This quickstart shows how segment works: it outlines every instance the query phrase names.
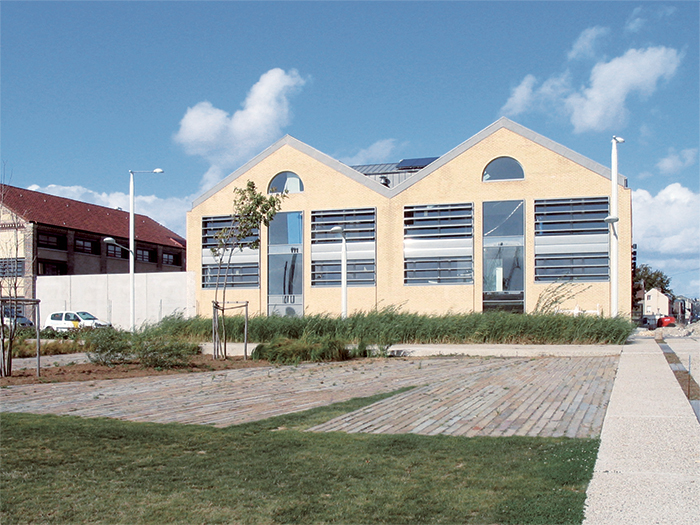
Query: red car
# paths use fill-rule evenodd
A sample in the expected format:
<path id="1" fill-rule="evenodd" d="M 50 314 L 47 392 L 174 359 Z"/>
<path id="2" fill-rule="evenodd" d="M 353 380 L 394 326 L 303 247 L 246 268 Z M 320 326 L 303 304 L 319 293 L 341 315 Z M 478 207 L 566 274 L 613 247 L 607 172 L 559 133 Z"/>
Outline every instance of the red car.
<path id="1" fill-rule="evenodd" d="M 658 319 L 657 323 L 657 327 L 675 326 L 676 325 L 676 321 L 675 317 L 668 315 L 669 316 L 664 316 Z"/>

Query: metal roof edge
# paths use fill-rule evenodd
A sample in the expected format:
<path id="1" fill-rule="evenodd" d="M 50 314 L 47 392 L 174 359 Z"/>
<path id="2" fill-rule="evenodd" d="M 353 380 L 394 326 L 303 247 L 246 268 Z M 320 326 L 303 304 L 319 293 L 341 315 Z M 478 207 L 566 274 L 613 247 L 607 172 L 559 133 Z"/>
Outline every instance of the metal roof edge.
<path id="1" fill-rule="evenodd" d="M 610 180 L 612 175 L 610 169 L 568 148 L 505 117 L 501 117 L 496 121 L 483 129 L 427 166 L 405 181 L 391 189 L 390 197 L 394 197 L 418 182 L 497 131 L 504 128 L 538 144 Z M 618 174 L 618 184 L 627 187 L 626 177 Z"/>
<path id="2" fill-rule="evenodd" d="M 268 157 L 286 145 L 290 146 L 355 181 L 388 198 L 391 191 L 381 184 L 328 155 L 289 135 L 286 135 L 213 186 L 193 201 L 192 208 L 196 207 Z"/>

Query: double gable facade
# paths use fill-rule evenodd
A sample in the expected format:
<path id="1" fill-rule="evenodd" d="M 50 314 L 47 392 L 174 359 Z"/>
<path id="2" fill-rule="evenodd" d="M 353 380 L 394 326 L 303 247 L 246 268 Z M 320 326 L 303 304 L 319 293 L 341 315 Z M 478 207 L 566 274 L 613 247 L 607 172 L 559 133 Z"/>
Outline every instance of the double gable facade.
<path id="1" fill-rule="evenodd" d="M 341 228 L 347 247 L 348 312 L 395 306 L 407 311 L 434 314 L 500 309 L 517 312 L 531 312 L 553 288 L 564 284 L 571 296 L 557 306 L 563 310 L 607 313 L 611 306 L 610 226 L 604 219 L 610 215 L 611 170 L 504 117 L 441 157 L 410 159 L 390 164 L 349 166 L 291 137 L 284 137 L 194 201 L 187 220 L 188 269 L 196 273 L 198 314 L 210 316 L 216 288 L 228 287 L 227 300 L 248 302 L 252 313 L 272 315 L 339 314 L 341 310 Z M 237 249 L 223 259 L 231 262 L 222 266 L 212 254 L 217 231 L 234 223 L 232 205 L 234 188 L 243 188 L 252 180 L 261 192 L 289 194 L 269 228 L 261 228 L 259 249 Z M 619 243 L 618 298 L 620 315 L 630 316 L 632 280 L 631 193 L 623 176 L 618 178 L 619 221 L 615 225 Z"/>

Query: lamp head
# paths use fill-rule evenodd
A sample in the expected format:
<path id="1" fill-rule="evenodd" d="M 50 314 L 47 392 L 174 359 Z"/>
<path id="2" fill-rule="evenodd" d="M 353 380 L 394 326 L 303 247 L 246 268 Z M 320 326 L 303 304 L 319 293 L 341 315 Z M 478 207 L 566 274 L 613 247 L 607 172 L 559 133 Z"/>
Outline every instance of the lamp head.
<path id="1" fill-rule="evenodd" d="M 116 240 L 112 237 L 106 237 L 102 240 L 107 244 L 114 245 L 116 244 Z"/>
<path id="2" fill-rule="evenodd" d="M 621 137 L 613 136 L 613 141 L 615 141 L 617 143 L 623 143 L 626 141 Z"/>
<path id="3" fill-rule="evenodd" d="M 163 170 L 159 168 L 153 170 L 153 173 L 160 174 L 164 173 L 164 170 Z"/>
<path id="4" fill-rule="evenodd" d="M 340 233 L 340 234 L 344 233 L 344 230 L 342 226 L 334 226 L 331 230 L 330 229 L 331 233 L 336 233 L 336 234 Z"/>

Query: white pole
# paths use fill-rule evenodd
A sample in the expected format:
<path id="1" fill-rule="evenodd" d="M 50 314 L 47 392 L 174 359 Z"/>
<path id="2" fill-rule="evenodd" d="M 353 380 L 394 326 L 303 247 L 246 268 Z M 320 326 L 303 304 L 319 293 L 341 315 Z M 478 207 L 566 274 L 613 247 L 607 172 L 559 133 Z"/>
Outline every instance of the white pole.
<path id="1" fill-rule="evenodd" d="M 611 298 L 610 302 L 611 308 L 610 316 L 615 318 L 618 314 L 619 308 L 618 304 L 619 300 L 619 242 L 618 233 L 616 225 L 618 219 L 618 161 L 617 146 L 618 142 L 625 142 L 621 138 L 613 136 L 612 141 L 611 164 L 611 194 L 610 217 L 614 219 L 610 223 L 610 266 Z"/>
<path id="2" fill-rule="evenodd" d="M 135 331 L 135 230 L 134 207 L 134 172 L 130 170 L 130 201 L 129 224 L 129 263 L 130 285 L 130 329 L 133 334 Z"/>
<path id="3" fill-rule="evenodd" d="M 347 249 L 346 236 L 344 230 L 341 234 L 342 238 L 341 259 L 341 289 L 342 287 L 341 297 L 342 305 L 341 316 L 343 319 L 347 318 Z"/>

